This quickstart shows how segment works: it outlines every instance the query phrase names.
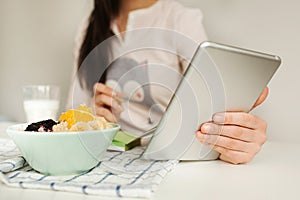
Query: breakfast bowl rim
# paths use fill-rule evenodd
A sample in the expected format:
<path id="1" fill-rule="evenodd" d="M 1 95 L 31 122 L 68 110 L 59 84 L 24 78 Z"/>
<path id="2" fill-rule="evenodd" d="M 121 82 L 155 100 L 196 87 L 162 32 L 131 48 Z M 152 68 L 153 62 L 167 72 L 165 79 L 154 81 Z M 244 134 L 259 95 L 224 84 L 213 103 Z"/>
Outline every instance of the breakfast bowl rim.
<path id="1" fill-rule="evenodd" d="M 43 132 L 29 131 L 21 130 L 20 128 L 24 127 L 25 128 L 28 124 L 29 123 L 24 123 L 12 125 L 11 124 L 8 128 L 7 126 L 6 132 L 9 134 L 7 135 L 14 134 L 19 134 L 32 135 L 39 136 L 37 135 L 46 136 L 52 135 L 50 136 L 68 135 L 72 136 L 70 135 L 86 134 L 91 133 L 89 134 L 96 133 L 104 133 L 114 131 L 120 129 L 120 125 L 117 123 L 115 123 L 109 122 L 108 125 L 112 125 L 114 127 L 110 128 L 96 130 L 92 130 L 76 131 L 69 131 L 51 132 Z"/>

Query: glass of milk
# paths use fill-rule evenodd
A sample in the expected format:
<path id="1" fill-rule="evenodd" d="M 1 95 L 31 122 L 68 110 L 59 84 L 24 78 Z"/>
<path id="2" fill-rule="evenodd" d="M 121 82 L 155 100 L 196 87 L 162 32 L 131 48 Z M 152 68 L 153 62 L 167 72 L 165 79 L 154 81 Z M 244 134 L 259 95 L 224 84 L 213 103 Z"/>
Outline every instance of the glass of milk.
<path id="1" fill-rule="evenodd" d="M 60 93 L 60 89 L 58 86 L 50 85 L 29 85 L 23 87 L 23 96 L 24 108 L 26 116 L 27 122 L 30 123 L 50 119 L 56 120 L 59 108 Z"/>

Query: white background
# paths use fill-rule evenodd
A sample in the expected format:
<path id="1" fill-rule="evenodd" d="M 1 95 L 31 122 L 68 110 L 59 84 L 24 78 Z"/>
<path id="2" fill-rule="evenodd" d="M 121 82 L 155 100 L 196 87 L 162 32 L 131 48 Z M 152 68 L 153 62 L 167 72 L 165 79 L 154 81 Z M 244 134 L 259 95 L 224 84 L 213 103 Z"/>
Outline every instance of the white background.
<path id="1" fill-rule="evenodd" d="M 70 80 L 70 75 L 73 65 L 73 56 L 74 40 L 77 28 L 83 17 L 87 15 L 92 4 L 92 0 L 42 0 L 0 0 L 0 111 L 0 115 L 12 120 L 23 121 L 25 117 L 22 104 L 21 86 L 28 84 L 56 84 L 62 87 L 62 94 L 61 110 L 63 110 Z M 279 55 L 283 61 L 281 68 L 270 83 L 270 95 L 264 104 L 253 112 L 268 121 L 268 134 L 270 140 L 300 142 L 298 123 L 300 119 L 300 92 L 299 88 L 300 84 L 299 78 L 300 72 L 299 50 L 300 40 L 300 1 L 294 0 L 277 1 L 265 0 L 181 0 L 184 4 L 201 8 L 205 16 L 204 23 L 210 40 Z M 289 132 L 285 130 L 294 130 Z"/>

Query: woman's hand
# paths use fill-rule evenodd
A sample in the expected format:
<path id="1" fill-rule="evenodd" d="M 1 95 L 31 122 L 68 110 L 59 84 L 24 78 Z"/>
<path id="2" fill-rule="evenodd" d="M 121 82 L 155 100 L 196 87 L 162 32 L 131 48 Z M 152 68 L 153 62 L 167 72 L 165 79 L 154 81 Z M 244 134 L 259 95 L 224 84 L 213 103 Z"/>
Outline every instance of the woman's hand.
<path id="1" fill-rule="evenodd" d="M 94 86 L 94 96 L 93 100 L 92 105 L 94 105 L 94 108 L 96 115 L 104 117 L 104 118 L 110 122 L 117 122 L 117 119 L 123 111 L 124 110 L 121 104 L 121 102 L 119 96 L 121 96 L 117 93 L 111 88 L 102 83 L 96 83 Z"/>
<path id="2" fill-rule="evenodd" d="M 248 113 L 242 112 L 227 112 L 225 113 L 218 113 L 214 115 L 212 121 L 202 124 L 199 131 L 197 131 L 196 135 L 199 140 L 203 143 L 212 147 L 212 148 L 220 153 L 220 159 L 231 163 L 237 164 L 250 162 L 254 157 L 260 150 L 262 146 L 267 140 L 266 131 L 267 126 L 266 122 L 258 117 Z M 266 98 L 268 94 L 268 88 L 265 89 L 254 105 L 252 109 L 261 104 Z"/>

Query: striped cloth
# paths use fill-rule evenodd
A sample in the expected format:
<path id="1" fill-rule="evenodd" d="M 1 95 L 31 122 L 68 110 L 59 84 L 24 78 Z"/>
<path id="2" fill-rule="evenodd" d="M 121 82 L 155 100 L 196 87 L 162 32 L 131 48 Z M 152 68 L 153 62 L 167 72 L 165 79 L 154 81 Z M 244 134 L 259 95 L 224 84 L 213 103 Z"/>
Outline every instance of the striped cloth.
<path id="1" fill-rule="evenodd" d="M 26 162 L 12 141 L 4 139 L 0 139 L 0 181 L 9 186 L 24 188 L 39 189 L 46 189 L 56 191 L 64 191 L 106 196 L 129 197 L 150 197 L 153 192 L 165 176 L 178 162 L 177 160 L 163 161 L 153 161 L 145 160 L 141 158 L 144 148 L 138 147 L 126 152 L 108 152 L 102 162 L 99 162 L 97 166 L 91 170 L 83 174 L 68 176 L 49 176 L 41 174 L 32 169 Z"/>

